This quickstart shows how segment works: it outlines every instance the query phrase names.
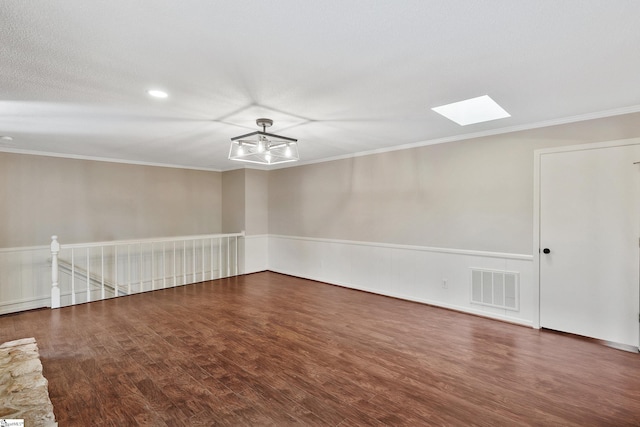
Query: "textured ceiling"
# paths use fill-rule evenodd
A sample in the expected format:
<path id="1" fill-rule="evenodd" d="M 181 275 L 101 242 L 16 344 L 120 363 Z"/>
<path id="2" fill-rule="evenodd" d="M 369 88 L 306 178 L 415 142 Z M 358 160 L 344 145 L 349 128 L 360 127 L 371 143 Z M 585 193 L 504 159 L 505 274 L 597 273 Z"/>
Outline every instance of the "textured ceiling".
<path id="1" fill-rule="evenodd" d="M 0 5 L 0 135 L 12 136 L 14 141 L 0 141 L 0 151 L 45 153 L 220 170 L 240 167 L 227 159 L 230 138 L 256 129 L 254 119 L 264 116 L 275 119 L 271 132 L 299 139 L 300 154 L 304 161 L 316 161 L 370 151 L 437 142 L 640 110 L 640 2 L 635 0 L 521 0 L 318 1 L 100 0 L 1 0 Z M 431 107 L 488 94 L 511 114 L 510 118 L 462 127 L 431 111 Z M 159 87 L 171 93 L 166 100 L 151 99 L 145 91 Z"/>

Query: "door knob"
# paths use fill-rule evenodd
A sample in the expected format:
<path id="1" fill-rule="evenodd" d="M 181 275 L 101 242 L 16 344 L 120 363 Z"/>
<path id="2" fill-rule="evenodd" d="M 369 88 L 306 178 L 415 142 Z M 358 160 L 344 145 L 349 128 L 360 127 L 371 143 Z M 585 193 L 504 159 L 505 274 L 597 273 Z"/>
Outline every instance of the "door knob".
<path id="1" fill-rule="evenodd" d="M 549 254 L 551 252 L 549 248 L 544 248 L 543 251 L 544 254 Z"/>

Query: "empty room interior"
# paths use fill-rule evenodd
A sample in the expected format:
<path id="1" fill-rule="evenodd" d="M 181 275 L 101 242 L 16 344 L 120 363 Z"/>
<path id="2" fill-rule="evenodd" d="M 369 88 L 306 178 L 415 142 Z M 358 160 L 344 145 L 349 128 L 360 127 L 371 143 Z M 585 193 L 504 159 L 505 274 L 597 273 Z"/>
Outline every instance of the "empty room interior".
<path id="1" fill-rule="evenodd" d="M 45 426 L 203 426 L 272 425 L 357 426 L 638 425 L 640 418 L 640 85 L 640 2 L 628 0 L 510 1 L 227 1 L 3 1 L 0 7 L 0 418 Z"/>

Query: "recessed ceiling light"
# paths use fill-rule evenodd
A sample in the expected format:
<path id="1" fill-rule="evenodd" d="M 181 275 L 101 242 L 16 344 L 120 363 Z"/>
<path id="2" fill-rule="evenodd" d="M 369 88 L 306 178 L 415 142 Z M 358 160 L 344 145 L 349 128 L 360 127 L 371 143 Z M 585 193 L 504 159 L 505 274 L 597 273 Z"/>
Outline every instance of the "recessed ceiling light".
<path id="1" fill-rule="evenodd" d="M 4 142 L 8 142 L 13 141 L 13 137 L 9 136 L 0 136 L 0 141 Z"/>
<path id="2" fill-rule="evenodd" d="M 511 115 L 487 95 L 482 96 L 453 103 L 433 108 L 431 109 L 462 126 L 494 120 L 509 117 Z"/>
<path id="3" fill-rule="evenodd" d="M 168 97 L 168 93 L 164 91 L 160 90 L 152 89 L 153 90 L 148 90 L 147 93 L 151 96 L 157 98 L 166 98 Z"/>

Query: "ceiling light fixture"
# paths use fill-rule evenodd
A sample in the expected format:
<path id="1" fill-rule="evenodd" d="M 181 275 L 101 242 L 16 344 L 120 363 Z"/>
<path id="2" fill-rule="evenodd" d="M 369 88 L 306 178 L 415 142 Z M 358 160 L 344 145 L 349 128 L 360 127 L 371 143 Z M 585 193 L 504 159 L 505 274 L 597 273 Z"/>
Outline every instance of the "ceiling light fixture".
<path id="1" fill-rule="evenodd" d="M 512 116 L 507 112 L 491 98 L 487 95 L 482 96 L 432 108 L 432 110 L 438 113 L 462 126 L 494 120 Z"/>
<path id="2" fill-rule="evenodd" d="M 150 89 L 152 90 L 148 90 L 147 92 L 150 96 L 163 99 L 168 97 L 168 93 L 164 91 L 155 89 Z"/>
<path id="3" fill-rule="evenodd" d="M 299 160 L 297 144 L 297 140 L 292 138 L 277 135 L 266 132 L 266 128 L 272 126 L 273 120 L 265 118 L 256 119 L 256 124 L 262 127 L 262 131 L 258 131 L 232 138 L 228 159 L 233 160 L 268 165 L 295 161 Z"/>

